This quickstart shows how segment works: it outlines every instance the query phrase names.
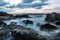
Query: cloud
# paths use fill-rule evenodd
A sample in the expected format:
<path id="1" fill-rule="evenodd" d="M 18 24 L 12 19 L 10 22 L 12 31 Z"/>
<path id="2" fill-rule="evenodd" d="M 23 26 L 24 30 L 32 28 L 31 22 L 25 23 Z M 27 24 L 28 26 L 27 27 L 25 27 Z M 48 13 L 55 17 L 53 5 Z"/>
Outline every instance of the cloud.
<path id="1" fill-rule="evenodd" d="M 10 8 L 0 7 L 0 11 L 5 12 L 12 12 L 13 11 L 12 8 Z"/>
<path id="2" fill-rule="evenodd" d="M 60 0 L 50 0 L 48 1 L 49 5 L 47 5 L 48 7 L 48 9 L 60 10 Z M 47 9 L 46 7 L 45 9 Z"/>
<path id="3" fill-rule="evenodd" d="M 35 0 L 23 0 L 23 3 L 30 3 L 34 1 Z"/>
<path id="4" fill-rule="evenodd" d="M 0 6 L 4 6 L 8 4 L 9 3 L 4 2 L 4 0 L 0 0 Z"/>
<path id="5" fill-rule="evenodd" d="M 15 12 L 13 9 L 20 8 L 18 9 L 20 11 L 19 9 L 22 9 L 22 12 L 23 12 L 23 10 L 26 10 L 26 13 L 27 11 L 29 12 L 29 11 L 33 12 L 33 11 L 39 12 L 40 11 L 40 9 L 46 10 L 47 9 L 47 10 L 60 10 L 60 0 L 0 0 L 0 11 L 11 12 L 11 11 L 14 11 Z M 36 9 L 36 10 L 33 10 L 33 9 Z M 30 10 L 28 11 L 29 8 Z M 33 10 L 33 11 L 31 11 L 31 10 Z M 39 11 L 37 11 L 38 9 Z M 32 8 L 32 9 L 31 8 Z M 17 10 L 16 10 L 17 11 Z M 25 11 L 24 12 L 25 12 Z M 44 12 L 45 12 L 45 11 Z"/>
<path id="6" fill-rule="evenodd" d="M 34 8 L 39 9 L 43 7 L 41 6 L 48 5 L 48 3 L 44 3 L 47 1 L 42 0 L 44 1 L 40 0 L 23 0 L 22 3 L 19 3 L 16 5 L 7 6 L 7 8 L 18 8 L 16 7 L 21 8 Z"/>

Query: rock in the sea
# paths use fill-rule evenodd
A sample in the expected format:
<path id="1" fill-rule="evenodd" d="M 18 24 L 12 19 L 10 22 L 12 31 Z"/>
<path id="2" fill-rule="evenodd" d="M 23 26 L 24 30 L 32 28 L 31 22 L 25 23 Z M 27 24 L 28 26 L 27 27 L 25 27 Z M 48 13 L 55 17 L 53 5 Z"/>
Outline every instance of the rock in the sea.
<path id="1" fill-rule="evenodd" d="M 0 12 L 0 16 L 4 16 L 9 15 L 5 12 Z"/>
<path id="2" fill-rule="evenodd" d="M 37 26 L 41 26 L 41 24 L 39 23 L 37 23 Z"/>
<path id="3" fill-rule="evenodd" d="M 4 23 L 4 22 L 5 21 L 0 20 L 0 27 L 4 27 L 8 24 Z"/>
<path id="4" fill-rule="evenodd" d="M 3 28 L 0 30 L 0 40 L 7 40 L 10 36 L 10 31 Z"/>
<path id="5" fill-rule="evenodd" d="M 23 20 L 23 21 L 26 25 L 29 24 L 33 24 L 33 21 L 29 20 Z"/>
<path id="6" fill-rule="evenodd" d="M 17 25 L 17 23 L 15 22 L 10 22 L 12 23 L 8 25 L 6 25 L 6 28 L 10 29 L 14 29 L 19 27 L 19 28 L 24 26 Z"/>
<path id="7" fill-rule="evenodd" d="M 42 40 L 42 37 L 39 35 L 33 30 L 29 28 L 15 28 L 17 29 L 12 29 L 12 31 L 11 32 L 14 40 Z"/>
<path id="8" fill-rule="evenodd" d="M 57 20 L 56 25 L 60 25 L 60 21 L 58 21 Z"/>
<path id="9" fill-rule="evenodd" d="M 52 25 L 48 23 L 48 24 L 41 25 L 40 29 L 42 30 L 51 31 L 58 29 L 57 28 L 57 27 Z"/>
<path id="10" fill-rule="evenodd" d="M 55 12 L 54 12 L 50 14 L 47 14 L 45 20 L 48 21 L 55 21 L 60 20 L 60 14 L 59 14 Z"/>
<path id="11" fill-rule="evenodd" d="M 60 40 L 60 32 L 58 33 L 57 34 L 54 40 Z"/>
<path id="12" fill-rule="evenodd" d="M 30 15 L 24 14 L 20 15 L 16 15 L 15 18 L 32 18 L 28 16 Z"/>

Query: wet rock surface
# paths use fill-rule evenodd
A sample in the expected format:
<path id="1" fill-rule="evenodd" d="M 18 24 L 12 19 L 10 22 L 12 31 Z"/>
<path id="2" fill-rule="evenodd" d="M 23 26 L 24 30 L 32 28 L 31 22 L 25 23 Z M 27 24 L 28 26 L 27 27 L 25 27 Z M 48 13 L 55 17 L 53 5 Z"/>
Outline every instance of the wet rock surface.
<path id="1" fill-rule="evenodd" d="M 55 21 L 59 21 L 60 19 L 60 14 L 59 14 L 55 12 L 54 12 L 50 14 L 47 14 L 45 20 L 47 21 L 51 21 L 49 22 L 53 21 L 51 22 Z"/>
<path id="2" fill-rule="evenodd" d="M 24 14 L 22 15 L 16 15 L 15 18 L 32 18 L 28 16 L 30 15 Z"/>
<path id="3" fill-rule="evenodd" d="M 14 29 L 13 28 L 12 33 L 14 40 L 40 40 L 40 38 L 39 38 L 37 33 L 35 33 L 35 31 L 29 28 L 16 28 L 18 29 Z M 18 32 L 18 30 L 19 30 L 19 31 Z"/>
<path id="4" fill-rule="evenodd" d="M 60 40 L 60 32 L 58 33 L 56 34 L 58 35 L 56 35 L 54 40 Z"/>
<path id="5" fill-rule="evenodd" d="M 0 40 L 6 40 L 10 38 L 10 40 L 52 40 L 52 38 L 51 39 L 49 38 L 53 36 L 50 36 L 48 37 L 46 34 L 47 37 L 44 36 L 38 33 L 34 30 L 30 28 L 26 28 L 19 26 L 14 23 L 11 23 L 11 25 L 4 25 L 6 26 L 1 29 L 0 30 Z M 49 31 L 51 29 L 56 29 L 55 26 L 53 26 L 49 24 L 42 25 L 45 26 L 42 28 L 47 28 L 45 29 Z M 53 40 L 59 40 L 60 38 L 59 39 L 60 33 L 56 33 L 56 35 L 52 37 L 54 38 Z M 48 26 L 50 27 L 45 27 Z"/>
<path id="6" fill-rule="evenodd" d="M 9 25 L 7 25 L 9 23 L 9 19 L 8 22 L 4 22 L 5 20 L 2 20 L 2 19 L 0 20 L 0 40 L 60 40 L 60 29 L 58 28 L 58 25 L 60 27 L 59 25 L 60 25 L 59 23 L 60 23 L 59 21 L 60 19 L 59 19 L 59 16 L 56 17 L 54 13 L 53 16 L 50 15 L 49 17 L 47 17 L 47 19 L 45 20 L 44 18 L 45 18 L 45 16 L 42 16 L 38 18 L 39 17 L 35 18 L 35 16 L 33 18 L 31 18 L 28 15 L 20 15 L 15 17 L 19 17 L 19 20 L 16 21 L 16 19 L 13 19 L 13 21 Z M 48 21 L 56 21 L 57 20 L 58 22 L 55 23 L 49 22 Z M 5 15 L 5 13 L 3 18 L 4 19 L 5 16 L 7 17 L 6 15 L 9 15 L 7 14 Z M 28 24 L 33 24 L 29 26 Z M 47 20 L 48 23 L 46 23 L 46 20 Z M 51 19 L 50 19 L 50 16 L 51 16 Z M 27 25 L 24 25 L 24 24 L 27 24 Z M 12 15 L 9 16 L 11 17 Z M 19 25 L 17 23 L 19 23 Z M 52 25 L 50 23 L 52 23 Z M 20 24 L 22 24 L 21 26 Z M 14 18 L 15 16 L 13 17 Z M 8 19 L 9 17 L 7 18 Z M 58 15 L 56 14 L 56 15 Z M 27 19 L 25 20 L 25 19 Z M 43 19 L 41 20 L 41 19 Z M 42 22 L 42 21 L 44 21 Z M 56 24 L 54 25 L 54 24 Z M 38 26 L 40 26 L 38 27 Z M 47 31 L 49 31 L 47 32 Z M 2 15 L 3 15 L 3 14 Z M 44 18 L 43 18 L 44 17 Z M 57 17 L 58 17 L 58 18 Z M 20 19 L 21 18 L 21 19 Z M 10 19 L 11 20 L 11 19 Z M 23 21 L 22 21 L 23 20 Z M 7 24 L 6 23 L 7 23 Z M 43 31 L 42 31 L 43 30 Z"/>
<path id="7" fill-rule="evenodd" d="M 23 20 L 23 21 L 26 25 L 31 24 L 33 24 L 33 21 L 29 20 Z"/>
<path id="8" fill-rule="evenodd" d="M 52 25 L 48 23 L 40 26 L 42 27 L 40 28 L 41 30 L 52 31 L 58 29 L 57 27 Z"/>
<path id="9" fill-rule="evenodd" d="M 60 25 L 60 21 L 58 21 L 54 24 L 59 25 Z"/>
<path id="10" fill-rule="evenodd" d="M 0 40 L 6 40 L 10 38 L 11 40 L 10 35 L 11 37 L 10 31 L 4 28 L 0 29 Z"/>

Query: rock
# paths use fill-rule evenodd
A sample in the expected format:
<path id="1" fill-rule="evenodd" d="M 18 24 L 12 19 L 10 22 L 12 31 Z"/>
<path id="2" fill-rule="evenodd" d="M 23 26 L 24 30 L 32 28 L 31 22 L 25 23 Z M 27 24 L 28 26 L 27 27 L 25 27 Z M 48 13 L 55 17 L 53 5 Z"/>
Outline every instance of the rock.
<path id="1" fill-rule="evenodd" d="M 24 20 L 22 21 L 26 24 L 33 24 L 33 21 L 29 20 Z"/>
<path id="2" fill-rule="evenodd" d="M 19 27 L 19 28 L 24 26 L 17 25 L 17 23 L 15 22 L 11 22 L 11 24 L 6 26 L 6 28 L 10 29 L 14 29 Z"/>
<path id="3" fill-rule="evenodd" d="M 5 12 L 0 12 L 0 16 L 4 16 L 9 15 Z"/>
<path id="4" fill-rule="evenodd" d="M 19 16 L 22 18 L 32 18 L 28 16 L 30 15 L 23 14 Z"/>
<path id="5" fill-rule="evenodd" d="M 1 20 L 0 21 L 0 27 L 5 27 L 7 24 L 3 22 L 5 21 Z"/>
<path id="6" fill-rule="evenodd" d="M 40 26 L 40 23 L 37 23 L 37 26 Z"/>
<path id="7" fill-rule="evenodd" d="M 55 12 L 54 12 L 50 14 L 47 14 L 45 20 L 48 21 L 55 21 L 60 20 L 60 14 L 59 14 Z"/>
<path id="8" fill-rule="evenodd" d="M 59 31 L 56 35 L 56 37 L 60 37 L 60 33 Z"/>
<path id="9" fill-rule="evenodd" d="M 23 14 L 21 15 L 16 15 L 15 18 L 32 18 L 28 16 L 29 15 Z"/>
<path id="10" fill-rule="evenodd" d="M 7 40 L 10 36 L 10 31 L 3 28 L 0 30 L 0 40 Z"/>
<path id="11" fill-rule="evenodd" d="M 15 40 L 41 40 L 43 38 L 41 37 L 33 30 L 29 28 L 15 28 L 17 29 L 12 29 L 12 31 L 11 32 L 14 39 Z"/>
<path id="12" fill-rule="evenodd" d="M 51 19 L 50 14 L 47 14 L 45 20 L 47 21 L 51 21 Z"/>
<path id="13" fill-rule="evenodd" d="M 56 38 L 53 40 L 60 40 L 60 38 Z"/>
<path id="14" fill-rule="evenodd" d="M 58 21 L 54 24 L 59 25 L 60 25 L 60 21 Z"/>
<path id="15" fill-rule="evenodd" d="M 43 24 L 45 25 L 41 25 L 40 29 L 42 30 L 51 31 L 56 30 L 58 28 L 50 24 Z"/>
<path id="16" fill-rule="evenodd" d="M 60 40 L 60 32 L 58 33 L 57 34 L 54 40 Z"/>
<path id="17" fill-rule="evenodd" d="M 9 14 L 5 12 L 0 12 L 0 16 L 11 16 L 12 17 L 14 15 L 10 14 Z"/>
<path id="18" fill-rule="evenodd" d="M 41 40 L 48 40 L 46 38 L 42 38 Z"/>
<path id="19" fill-rule="evenodd" d="M 4 20 L 8 20 L 13 19 L 13 15 L 11 14 L 9 14 L 5 12 L 0 12 L 0 19 Z"/>

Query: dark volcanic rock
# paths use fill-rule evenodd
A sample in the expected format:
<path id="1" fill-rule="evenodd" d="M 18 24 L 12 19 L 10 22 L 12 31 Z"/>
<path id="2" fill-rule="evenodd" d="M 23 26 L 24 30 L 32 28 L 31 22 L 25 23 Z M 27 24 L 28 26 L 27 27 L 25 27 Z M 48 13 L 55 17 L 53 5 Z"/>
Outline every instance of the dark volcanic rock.
<path id="1" fill-rule="evenodd" d="M 40 28 L 41 30 L 52 31 L 57 29 L 58 28 L 50 24 L 45 24 L 40 26 L 42 27 Z"/>
<path id="2" fill-rule="evenodd" d="M 11 32 L 14 39 L 15 40 L 42 40 L 42 37 L 39 35 L 33 30 L 29 28 L 15 28 L 17 29 L 12 29 L 12 31 Z"/>
<path id="3" fill-rule="evenodd" d="M 58 33 L 57 34 L 54 40 L 60 40 L 60 32 Z"/>
<path id="4" fill-rule="evenodd" d="M 21 15 L 16 15 L 15 18 L 32 18 L 28 16 L 30 15 L 23 14 Z"/>
<path id="5" fill-rule="evenodd" d="M 15 22 L 10 22 L 12 23 L 6 26 L 6 28 L 10 29 L 14 29 L 19 27 L 19 28 L 24 26 L 17 25 L 17 23 Z"/>
<path id="6" fill-rule="evenodd" d="M 58 21 L 57 20 L 56 25 L 60 25 L 60 21 Z"/>
<path id="7" fill-rule="evenodd" d="M 5 12 L 0 12 L 0 16 L 11 16 L 12 17 L 14 15 L 10 14 L 9 14 Z"/>
<path id="8" fill-rule="evenodd" d="M 42 25 L 39 23 L 37 23 L 36 26 L 40 27 Z"/>
<path id="9" fill-rule="evenodd" d="M 60 20 L 60 14 L 59 14 L 55 12 L 54 12 L 50 14 L 47 14 L 45 20 L 48 21 L 55 21 Z"/>
<path id="10" fill-rule="evenodd" d="M 47 21 L 51 21 L 51 19 L 50 14 L 47 14 L 45 20 Z"/>
<path id="11" fill-rule="evenodd" d="M 17 23 L 11 23 L 10 25 L 6 25 L 6 27 L 1 28 L 0 31 L 0 40 L 8 40 L 10 37 L 10 40 L 48 40 L 46 38 L 41 35 L 37 33 L 35 33 L 37 32 L 30 28 L 24 28 L 18 25 L 14 25 Z"/>
<path id="12" fill-rule="evenodd" d="M 57 33 L 56 37 L 60 37 L 60 32 L 58 33 Z"/>
<path id="13" fill-rule="evenodd" d="M 10 36 L 10 31 L 3 28 L 1 29 L 0 30 L 0 40 L 7 40 Z"/>
<path id="14" fill-rule="evenodd" d="M 24 20 L 22 21 L 26 24 L 33 24 L 33 21 L 29 20 Z"/>
<path id="15" fill-rule="evenodd" d="M 0 16 L 4 16 L 9 15 L 5 12 L 0 12 Z"/>
<path id="16" fill-rule="evenodd" d="M 4 27 L 8 24 L 4 23 L 4 22 L 5 21 L 0 20 L 0 27 Z"/>

